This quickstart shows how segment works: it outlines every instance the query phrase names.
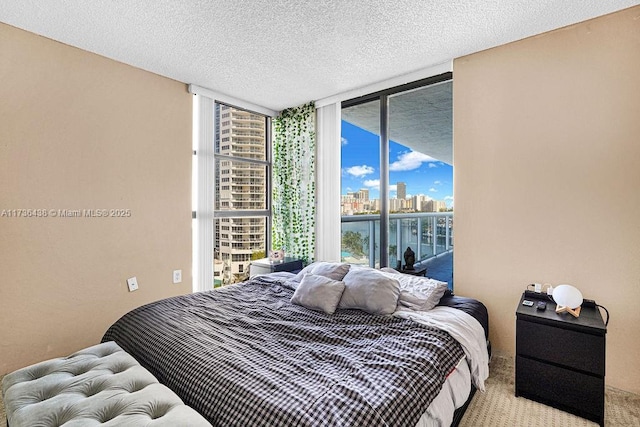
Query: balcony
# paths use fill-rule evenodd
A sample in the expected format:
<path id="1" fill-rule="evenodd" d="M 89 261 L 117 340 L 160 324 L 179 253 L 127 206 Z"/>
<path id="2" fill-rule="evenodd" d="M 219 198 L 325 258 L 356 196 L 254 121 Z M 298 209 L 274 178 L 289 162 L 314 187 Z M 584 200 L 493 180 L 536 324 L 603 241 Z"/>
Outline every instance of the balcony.
<path id="1" fill-rule="evenodd" d="M 389 266 L 396 268 L 399 260 L 404 265 L 403 252 L 410 246 L 416 255 L 416 264 L 427 265 L 427 276 L 440 280 L 448 282 L 451 289 L 453 282 L 452 272 L 453 254 L 453 212 L 444 212 L 430 213 L 418 212 L 420 213 L 390 214 L 389 229 Z M 379 215 L 351 215 L 341 217 L 342 227 L 341 258 L 343 262 L 367 265 L 371 267 L 379 267 Z"/>

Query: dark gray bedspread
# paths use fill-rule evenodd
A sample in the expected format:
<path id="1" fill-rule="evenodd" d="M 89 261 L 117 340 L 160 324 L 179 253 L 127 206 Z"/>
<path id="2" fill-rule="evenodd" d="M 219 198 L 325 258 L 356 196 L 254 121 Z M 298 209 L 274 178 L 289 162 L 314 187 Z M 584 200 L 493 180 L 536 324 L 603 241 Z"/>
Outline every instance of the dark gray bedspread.
<path id="1" fill-rule="evenodd" d="M 279 284 L 254 279 L 247 282 L 210 291 L 166 299 L 137 308 L 121 318 L 104 334 L 103 341 L 114 340 L 192 407 L 218 426 L 414 426 L 439 391 L 446 377 L 464 355 L 462 348 L 448 333 L 396 317 L 371 315 L 357 310 L 339 310 L 332 316 L 289 303 L 293 291 Z"/>

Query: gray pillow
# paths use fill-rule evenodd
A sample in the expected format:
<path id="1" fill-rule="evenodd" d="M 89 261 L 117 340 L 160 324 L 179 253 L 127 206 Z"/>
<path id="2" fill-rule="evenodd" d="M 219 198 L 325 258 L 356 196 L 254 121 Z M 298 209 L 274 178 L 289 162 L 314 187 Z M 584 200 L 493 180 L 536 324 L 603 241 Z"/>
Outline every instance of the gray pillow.
<path id="1" fill-rule="evenodd" d="M 306 308 L 318 311 L 322 311 L 328 314 L 334 314 L 345 288 L 345 283 L 341 281 L 336 281 L 324 276 L 310 274 L 306 274 L 295 291 L 291 299 L 292 303 L 306 307 Z"/>
<path id="2" fill-rule="evenodd" d="M 325 262 L 319 261 L 311 264 L 306 267 L 297 274 L 296 277 L 289 280 L 300 282 L 303 278 L 305 274 L 311 274 L 324 276 L 333 280 L 340 281 L 342 280 L 349 270 L 350 265 L 349 264 L 333 262 Z"/>
<path id="3" fill-rule="evenodd" d="M 380 315 L 392 314 L 396 310 L 400 293 L 400 288 L 398 280 L 388 277 L 374 269 L 368 268 L 357 268 L 349 271 L 343 280 L 345 284 L 345 289 L 339 304 L 339 308 L 344 309 L 359 309 L 371 314 Z"/>

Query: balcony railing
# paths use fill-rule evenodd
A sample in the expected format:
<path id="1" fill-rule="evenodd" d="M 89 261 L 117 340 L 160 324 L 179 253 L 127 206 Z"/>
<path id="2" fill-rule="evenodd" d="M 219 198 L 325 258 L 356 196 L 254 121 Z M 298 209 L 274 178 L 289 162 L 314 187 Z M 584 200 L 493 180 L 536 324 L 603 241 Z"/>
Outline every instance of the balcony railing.
<path id="1" fill-rule="evenodd" d="M 408 246 L 415 252 L 416 262 L 420 262 L 443 253 L 453 250 L 453 212 L 447 212 L 427 213 L 413 213 L 389 214 L 389 267 L 397 267 L 398 260 L 404 265 L 403 253 Z M 379 215 L 350 215 L 341 217 L 342 227 L 341 257 L 344 262 L 368 265 L 372 267 L 379 267 L 379 243 L 380 239 L 379 230 Z"/>

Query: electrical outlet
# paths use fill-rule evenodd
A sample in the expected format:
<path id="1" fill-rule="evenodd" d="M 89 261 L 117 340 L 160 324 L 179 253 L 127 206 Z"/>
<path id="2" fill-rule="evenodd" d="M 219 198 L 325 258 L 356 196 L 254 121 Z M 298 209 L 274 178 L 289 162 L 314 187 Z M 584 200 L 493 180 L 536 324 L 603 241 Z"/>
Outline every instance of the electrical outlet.
<path id="1" fill-rule="evenodd" d="M 138 288 L 137 278 L 136 277 L 132 277 L 132 278 L 127 279 L 127 284 L 130 292 L 136 291 Z"/>
<path id="2" fill-rule="evenodd" d="M 173 273 L 173 283 L 176 284 L 181 283 L 182 281 L 182 271 L 180 270 L 174 270 Z"/>

